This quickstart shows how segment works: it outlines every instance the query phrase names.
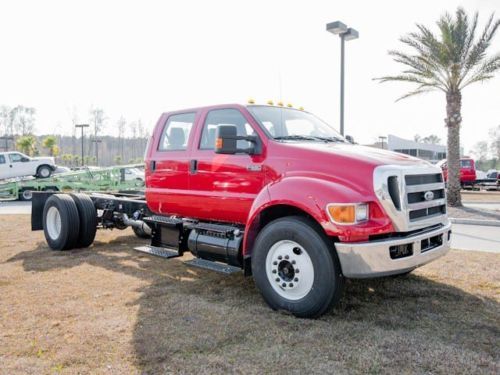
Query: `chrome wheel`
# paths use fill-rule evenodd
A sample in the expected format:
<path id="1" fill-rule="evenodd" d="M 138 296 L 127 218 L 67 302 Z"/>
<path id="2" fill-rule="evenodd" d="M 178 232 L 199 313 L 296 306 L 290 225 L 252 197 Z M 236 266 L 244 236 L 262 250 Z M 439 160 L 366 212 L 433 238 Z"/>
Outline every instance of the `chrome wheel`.
<path id="1" fill-rule="evenodd" d="M 50 169 L 46 167 L 42 167 L 41 169 L 40 167 L 39 173 L 40 177 L 44 178 L 48 178 L 50 175 Z"/>
<path id="2" fill-rule="evenodd" d="M 296 242 L 288 240 L 283 240 L 274 244 L 270 249 L 266 258 L 266 272 L 269 282 L 273 288 L 280 296 L 289 300 L 298 300 L 306 296 L 312 288 L 314 280 L 314 269 L 312 261 L 306 250 Z"/>
<path id="3" fill-rule="evenodd" d="M 61 231 L 61 217 L 59 211 L 56 207 L 53 206 L 49 208 L 49 209 L 46 216 L 46 227 L 48 234 L 51 239 L 56 240 L 59 238 Z"/>
<path id="4" fill-rule="evenodd" d="M 27 200 L 28 201 L 32 199 L 33 193 L 31 190 L 23 190 L 22 192 L 22 196 L 23 200 Z"/>

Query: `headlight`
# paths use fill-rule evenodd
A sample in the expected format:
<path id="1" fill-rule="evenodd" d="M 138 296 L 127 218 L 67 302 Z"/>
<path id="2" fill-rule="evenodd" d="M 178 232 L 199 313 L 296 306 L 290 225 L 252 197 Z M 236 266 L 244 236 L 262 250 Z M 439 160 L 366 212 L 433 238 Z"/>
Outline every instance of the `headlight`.
<path id="1" fill-rule="evenodd" d="M 367 221 L 369 217 L 369 211 L 368 204 L 364 203 L 358 204 L 327 204 L 327 212 L 332 222 L 343 225 L 354 224 L 362 222 Z"/>

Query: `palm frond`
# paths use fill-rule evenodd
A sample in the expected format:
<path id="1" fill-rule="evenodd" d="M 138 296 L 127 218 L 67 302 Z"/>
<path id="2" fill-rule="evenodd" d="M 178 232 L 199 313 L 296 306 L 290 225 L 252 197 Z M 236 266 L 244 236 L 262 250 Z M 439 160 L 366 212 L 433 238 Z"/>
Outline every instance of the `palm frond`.
<path id="1" fill-rule="evenodd" d="M 492 78 L 496 72 L 500 71 L 500 52 L 484 61 L 468 78 L 464 81 L 460 87 L 462 89 L 473 83 L 478 82 L 483 82 Z"/>
<path id="2" fill-rule="evenodd" d="M 431 92 L 435 90 L 434 88 L 417 88 L 417 89 L 406 94 L 396 99 L 396 102 L 414 96 L 426 93 Z"/>

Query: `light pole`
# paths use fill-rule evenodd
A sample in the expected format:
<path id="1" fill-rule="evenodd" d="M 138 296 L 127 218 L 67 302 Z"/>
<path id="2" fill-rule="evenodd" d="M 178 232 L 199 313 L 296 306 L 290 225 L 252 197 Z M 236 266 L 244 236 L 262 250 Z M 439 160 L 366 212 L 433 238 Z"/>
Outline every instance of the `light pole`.
<path id="1" fill-rule="evenodd" d="M 340 131 L 341 135 L 344 135 L 344 72 L 345 70 L 344 65 L 345 41 L 356 39 L 359 37 L 359 32 L 352 28 L 348 28 L 343 22 L 338 21 L 326 24 L 326 29 L 327 31 L 339 36 L 341 40 L 341 62 L 340 81 L 341 79 L 340 88 Z"/>
<path id="2" fill-rule="evenodd" d="M 84 164 L 84 128 L 89 127 L 89 124 L 76 124 L 75 127 L 77 128 L 81 128 L 81 166 L 85 165 Z"/>

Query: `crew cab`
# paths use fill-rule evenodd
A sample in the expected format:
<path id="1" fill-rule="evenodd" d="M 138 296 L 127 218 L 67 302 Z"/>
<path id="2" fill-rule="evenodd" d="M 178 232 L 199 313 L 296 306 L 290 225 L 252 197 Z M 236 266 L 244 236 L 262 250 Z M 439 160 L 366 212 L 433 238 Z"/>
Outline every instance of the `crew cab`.
<path id="1" fill-rule="evenodd" d="M 476 172 L 475 163 L 473 159 L 466 157 L 460 159 L 460 181 L 462 188 L 468 186 L 473 186 L 476 180 Z M 447 163 L 445 159 L 437 163 L 436 165 L 442 168 L 443 172 L 444 180 L 447 181 L 448 173 Z"/>
<path id="2" fill-rule="evenodd" d="M 29 176 L 33 176 L 43 178 L 48 178 L 57 168 L 53 157 L 31 157 L 19 152 L 0 152 L 0 179 L 4 179 Z"/>
<path id="3" fill-rule="evenodd" d="M 166 113 L 161 116 L 148 143 L 145 158 L 145 198 L 104 194 L 73 194 L 34 193 L 32 229 L 43 229 L 49 245 L 54 251 L 89 246 L 93 241 L 97 227 L 123 229 L 130 225 L 139 237 L 151 237 L 151 244 L 135 249 L 166 258 L 177 257 L 189 251 L 195 258 L 186 261 L 189 265 L 228 273 L 243 270 L 245 275 L 252 275 L 265 301 L 274 309 L 287 311 L 299 317 L 318 317 L 339 301 L 346 278 L 367 278 L 404 274 L 444 255 L 450 247 L 451 226 L 446 214 L 445 187 L 441 169 L 422 160 L 407 155 L 351 144 L 332 127 L 308 112 L 283 106 L 231 104 L 189 109 Z"/>

